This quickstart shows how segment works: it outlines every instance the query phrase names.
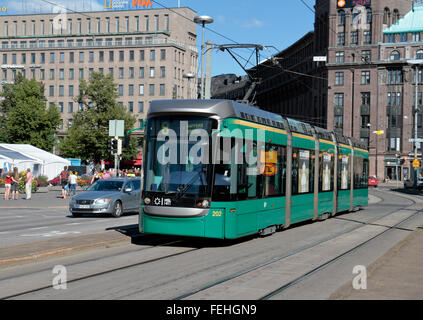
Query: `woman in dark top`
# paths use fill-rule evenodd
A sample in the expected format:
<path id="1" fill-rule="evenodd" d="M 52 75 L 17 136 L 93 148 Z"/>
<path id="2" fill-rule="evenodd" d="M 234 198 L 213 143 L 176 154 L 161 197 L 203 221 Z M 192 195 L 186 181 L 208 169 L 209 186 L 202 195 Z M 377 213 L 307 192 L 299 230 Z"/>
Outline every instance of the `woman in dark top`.
<path id="1" fill-rule="evenodd" d="M 15 167 L 13 172 L 12 179 L 11 189 L 12 195 L 12 200 L 18 200 L 19 188 L 19 183 L 20 179 L 19 175 L 18 168 Z"/>

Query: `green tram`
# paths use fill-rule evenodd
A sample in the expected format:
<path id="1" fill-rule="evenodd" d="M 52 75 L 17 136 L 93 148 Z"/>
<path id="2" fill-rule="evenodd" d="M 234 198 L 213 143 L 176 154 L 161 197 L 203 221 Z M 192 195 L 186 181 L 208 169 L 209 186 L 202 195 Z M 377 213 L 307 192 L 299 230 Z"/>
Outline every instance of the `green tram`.
<path id="1" fill-rule="evenodd" d="M 159 234 L 228 239 L 232 239 L 258 233 L 265 235 L 306 220 L 322 220 L 343 211 L 350 211 L 368 205 L 368 151 L 360 142 L 317 127 L 229 100 L 165 100 L 151 102 L 145 129 L 146 138 L 144 154 L 144 178 L 141 209 L 139 222 L 140 232 Z"/>

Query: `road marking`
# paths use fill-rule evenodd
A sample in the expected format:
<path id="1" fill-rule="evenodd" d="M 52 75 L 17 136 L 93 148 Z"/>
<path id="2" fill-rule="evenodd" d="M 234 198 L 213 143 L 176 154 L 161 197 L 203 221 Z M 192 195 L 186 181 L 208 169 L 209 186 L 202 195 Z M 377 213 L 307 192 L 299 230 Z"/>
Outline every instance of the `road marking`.
<path id="1" fill-rule="evenodd" d="M 24 234 L 19 236 L 26 237 L 47 237 L 62 236 L 72 234 L 79 234 L 82 232 L 76 231 L 65 232 L 57 231 L 50 231 L 52 232 L 37 234 Z"/>
<path id="2" fill-rule="evenodd" d="M 47 227 L 37 227 L 35 228 L 31 228 L 27 230 L 39 230 L 49 228 Z"/>

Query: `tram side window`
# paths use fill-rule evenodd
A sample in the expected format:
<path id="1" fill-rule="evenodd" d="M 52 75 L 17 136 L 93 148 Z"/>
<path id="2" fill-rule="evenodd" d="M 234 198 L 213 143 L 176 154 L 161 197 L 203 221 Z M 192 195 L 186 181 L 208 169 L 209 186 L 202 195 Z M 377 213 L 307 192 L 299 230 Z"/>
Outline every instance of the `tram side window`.
<path id="1" fill-rule="evenodd" d="M 333 191 L 334 187 L 334 155 L 329 153 L 321 152 L 320 155 L 319 166 L 320 164 L 319 185 L 319 192 L 324 192 Z"/>
<path id="2" fill-rule="evenodd" d="M 364 159 L 363 162 L 362 183 L 362 188 L 368 188 L 368 184 L 369 168 L 369 161 L 368 159 Z"/>
<path id="3" fill-rule="evenodd" d="M 350 173 L 349 175 L 350 169 L 350 157 L 345 155 L 340 155 L 338 161 L 339 159 L 338 170 L 338 189 L 341 190 L 347 190 L 351 188 L 350 183 L 351 185 Z"/>
<path id="4" fill-rule="evenodd" d="M 286 161 L 286 149 L 285 147 L 268 144 L 266 144 L 265 149 L 264 158 L 261 159 L 264 164 L 264 169 L 262 173 L 263 179 L 263 185 L 264 197 L 280 196 L 284 195 L 284 190 L 286 175 L 285 177 Z"/>
<path id="5" fill-rule="evenodd" d="M 354 189 L 361 189 L 362 187 L 362 182 L 363 164 L 363 159 L 358 157 L 354 157 L 354 163 L 353 167 L 354 171 L 353 173 L 354 179 Z"/>
<path id="6" fill-rule="evenodd" d="M 218 138 L 218 148 L 216 161 L 215 166 L 215 172 L 213 192 L 212 197 L 214 201 L 231 201 L 236 200 L 236 192 L 232 193 L 231 192 L 236 191 L 236 185 L 233 185 L 233 178 L 231 174 L 232 152 L 232 142 L 230 138 Z"/>
<path id="7" fill-rule="evenodd" d="M 292 194 L 295 195 L 299 194 L 314 193 L 314 151 L 310 150 L 294 148 L 293 150 L 292 173 Z"/>

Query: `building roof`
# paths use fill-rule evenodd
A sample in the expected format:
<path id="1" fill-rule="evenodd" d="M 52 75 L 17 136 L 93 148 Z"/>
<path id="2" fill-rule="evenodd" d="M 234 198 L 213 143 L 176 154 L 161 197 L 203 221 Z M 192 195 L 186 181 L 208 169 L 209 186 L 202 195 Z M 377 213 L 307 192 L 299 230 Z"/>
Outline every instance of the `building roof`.
<path id="1" fill-rule="evenodd" d="M 423 32 L 423 3 L 414 3 L 414 9 L 410 11 L 402 18 L 390 27 L 383 31 L 384 34 L 400 33 L 419 32 Z"/>

